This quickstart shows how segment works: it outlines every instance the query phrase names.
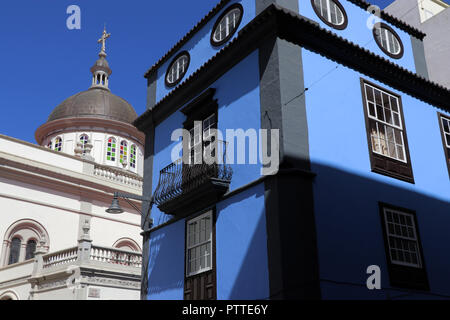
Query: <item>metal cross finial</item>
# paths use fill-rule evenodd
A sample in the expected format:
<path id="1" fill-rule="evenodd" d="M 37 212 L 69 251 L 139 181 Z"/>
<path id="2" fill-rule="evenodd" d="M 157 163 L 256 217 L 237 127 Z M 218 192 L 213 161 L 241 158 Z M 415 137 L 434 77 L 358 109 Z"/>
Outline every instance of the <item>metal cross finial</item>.
<path id="1" fill-rule="evenodd" d="M 106 39 L 108 39 L 111 35 L 111 34 L 106 32 L 106 27 L 105 25 L 104 30 L 102 36 L 98 41 L 98 43 L 102 43 L 102 48 L 100 54 L 101 55 L 105 55 L 106 57 L 105 47 Z"/>

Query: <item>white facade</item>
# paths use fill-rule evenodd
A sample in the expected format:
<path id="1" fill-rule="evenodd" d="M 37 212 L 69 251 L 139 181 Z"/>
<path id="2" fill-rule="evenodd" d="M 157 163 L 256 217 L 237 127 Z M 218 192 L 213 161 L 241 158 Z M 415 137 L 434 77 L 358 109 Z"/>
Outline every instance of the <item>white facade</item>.
<path id="1" fill-rule="evenodd" d="M 438 0 L 417 0 L 418 4 L 419 11 L 420 17 L 420 22 L 422 23 L 448 8 L 450 6 L 448 5 L 442 1 Z"/>
<path id="2" fill-rule="evenodd" d="M 125 212 L 119 215 L 112 215 L 105 212 L 111 203 L 113 191 L 117 191 L 138 195 L 142 193 L 142 178 L 127 170 L 117 169 L 67 154 L 5 136 L 0 135 L 0 233 L 2 239 L 0 255 L 0 299 L 140 299 L 140 291 L 141 257 L 140 214 L 124 201 L 119 202 Z M 37 246 L 36 256 L 26 259 L 27 245 L 31 240 Z M 20 249 L 16 258 L 11 260 L 12 242 L 17 243 L 20 239 Z M 91 132 L 94 142 L 97 137 L 104 138 L 107 134 Z M 67 133 L 64 138 L 76 140 L 76 133 Z M 141 158 L 143 150 L 139 150 Z"/>

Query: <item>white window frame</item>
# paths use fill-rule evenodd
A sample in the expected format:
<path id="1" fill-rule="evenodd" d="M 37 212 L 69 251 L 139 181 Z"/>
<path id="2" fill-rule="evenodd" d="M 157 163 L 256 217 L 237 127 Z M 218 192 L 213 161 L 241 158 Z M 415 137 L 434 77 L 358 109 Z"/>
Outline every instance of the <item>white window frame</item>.
<path id="1" fill-rule="evenodd" d="M 414 215 L 411 213 L 386 207 L 383 207 L 383 215 L 387 240 L 386 238 L 389 254 L 389 258 L 392 264 L 400 265 L 405 266 L 423 269 L 421 252 L 420 245 L 417 232 L 417 228 Z M 401 240 L 414 241 L 416 246 L 417 260 L 417 264 L 413 263 L 409 263 L 404 261 L 394 260 L 391 253 L 391 249 L 398 250 L 399 248 L 391 246 L 390 237 L 393 237 Z M 396 223 L 401 226 L 408 227 L 412 228 L 414 234 L 413 237 L 407 237 L 396 234 L 390 234 L 387 216 L 388 211 L 394 214 L 396 214 L 410 217 L 413 226 L 409 226 Z"/>
<path id="2" fill-rule="evenodd" d="M 316 1 L 314 1 L 314 6 L 316 6 L 316 8 L 320 13 L 322 18 L 326 19 L 329 23 L 335 26 L 341 26 L 346 23 L 345 22 L 345 16 L 344 14 L 339 7 L 334 1 L 330 0 L 317 0 L 319 1 L 319 5 L 318 6 L 316 5 Z M 333 2 L 335 9 L 336 19 L 337 21 L 337 11 L 339 11 L 342 19 L 343 20 L 339 23 L 335 23 L 332 21 L 331 10 L 331 2 Z M 323 1 L 327 2 L 326 3 L 326 8 L 327 16 L 324 15 L 323 10 L 324 6 L 322 4 Z"/>
<path id="3" fill-rule="evenodd" d="M 401 45 L 399 41 L 395 35 L 389 30 L 388 29 L 383 27 L 379 27 L 380 31 L 380 45 L 387 51 L 391 54 L 394 55 L 399 55 L 401 51 Z M 393 50 L 393 48 L 391 48 L 391 44 L 389 40 L 390 36 L 392 38 L 393 42 L 397 42 L 398 49 L 395 53 Z M 383 46 L 383 42 L 385 42 L 387 46 Z"/>
<path id="4" fill-rule="evenodd" d="M 370 131 L 370 127 L 368 128 L 371 138 L 370 140 L 372 152 L 404 163 L 408 163 L 407 158 L 405 142 L 405 134 L 402 121 L 402 112 L 399 97 L 393 95 L 386 91 L 380 89 L 369 84 L 364 82 L 364 90 L 367 113 L 368 118 L 374 120 L 376 124 L 377 130 L 377 136 L 379 141 L 380 139 L 379 124 L 383 125 L 385 129 L 386 135 L 389 127 L 399 130 L 401 135 L 401 144 L 397 143 L 394 132 L 395 153 L 397 157 L 391 157 L 389 147 L 389 141 L 387 144 L 388 154 L 384 154 L 376 150 L 372 140 L 372 134 Z M 385 108 L 383 98 L 381 99 L 383 115 L 383 118 L 386 119 L 385 109 L 389 109 L 392 115 L 391 117 L 393 124 L 379 119 L 378 116 L 378 112 L 376 104 L 368 99 L 367 89 L 368 87 L 372 88 L 373 92 L 374 100 L 375 102 L 375 90 L 379 91 L 389 96 L 389 108 Z M 397 102 L 398 112 L 393 110 L 391 105 L 390 98 L 394 98 Z M 397 149 L 398 145 L 402 147 L 403 156 L 403 160 L 398 157 L 398 151 Z M 375 116 L 371 115 L 369 104 L 370 103 L 374 104 Z M 399 125 L 396 125 L 394 119 L 394 113 L 398 116 Z"/>
<path id="5" fill-rule="evenodd" d="M 190 277 L 213 269 L 213 214 L 212 210 L 209 211 L 199 216 L 187 221 L 185 238 L 186 244 L 185 260 L 186 265 L 186 269 L 185 271 L 186 277 Z M 211 250 L 209 256 L 209 267 L 200 268 L 200 269 L 193 272 L 189 272 L 190 261 L 189 260 L 189 251 L 202 246 L 209 243 Z M 210 225 L 210 229 L 209 238 L 206 234 L 207 229 L 205 225 L 205 241 L 197 243 L 193 245 L 189 245 L 189 226 L 195 223 L 197 223 L 201 220 L 205 218 L 205 217 L 209 217 Z M 199 237 L 200 240 L 200 234 Z M 195 258 L 198 259 L 198 257 Z"/>
<path id="6" fill-rule="evenodd" d="M 450 148 L 450 141 L 448 142 L 446 138 L 446 135 L 450 135 L 450 118 L 448 117 L 443 116 L 445 115 L 440 115 L 440 117 L 441 121 L 444 140 L 444 144 L 445 144 L 447 148 Z M 447 122 L 449 130 L 449 132 L 447 132 L 445 131 L 445 127 L 444 123 Z"/>
<path id="7" fill-rule="evenodd" d="M 214 42 L 220 43 L 221 42 L 228 37 L 231 33 L 235 31 L 238 26 L 238 23 L 243 13 L 241 9 L 237 7 L 235 7 L 225 14 L 226 15 L 222 18 L 213 31 L 213 38 Z M 225 27 L 225 33 L 222 32 Z M 219 38 L 216 37 L 219 35 Z"/>
<path id="8" fill-rule="evenodd" d="M 189 58 L 186 54 L 182 54 L 184 55 L 179 56 L 171 66 L 169 71 L 167 74 L 166 81 L 171 85 L 177 82 L 181 77 L 181 75 L 185 73 L 188 64 Z"/>

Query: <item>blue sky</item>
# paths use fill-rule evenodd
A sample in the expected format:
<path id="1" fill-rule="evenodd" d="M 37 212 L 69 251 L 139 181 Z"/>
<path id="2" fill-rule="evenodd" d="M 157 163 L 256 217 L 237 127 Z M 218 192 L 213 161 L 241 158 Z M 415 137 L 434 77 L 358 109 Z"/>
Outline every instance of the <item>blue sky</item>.
<path id="1" fill-rule="evenodd" d="M 35 143 L 34 134 L 35 130 L 46 121 L 48 116 L 56 106 L 71 95 L 89 88 L 91 80 L 90 68 L 96 60 L 100 48 L 97 43 L 106 22 L 107 29 L 112 35 L 107 44 L 108 61 L 113 71 L 110 81 L 111 91 L 129 101 L 140 115 L 145 111 L 146 91 L 146 81 L 143 77 L 144 72 L 169 49 L 220 0 L 170 1 L 151 1 L 133 0 L 123 1 L 89 0 L 68 1 L 64 0 L 22 0 L 20 1 L 0 1 L 0 105 L 3 111 L 0 121 L 0 133 Z M 66 26 L 66 8 L 74 3 L 81 8 L 81 30 L 68 30 Z M 371 1 L 383 7 L 391 1 L 383 0 Z"/>

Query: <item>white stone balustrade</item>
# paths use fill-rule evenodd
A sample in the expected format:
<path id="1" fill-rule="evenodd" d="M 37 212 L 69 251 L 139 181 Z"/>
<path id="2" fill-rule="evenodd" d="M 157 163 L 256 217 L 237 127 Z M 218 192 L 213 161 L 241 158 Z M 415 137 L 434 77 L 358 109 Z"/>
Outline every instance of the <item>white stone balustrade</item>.
<path id="1" fill-rule="evenodd" d="M 141 188 L 143 184 L 143 179 L 140 177 L 133 174 L 124 172 L 110 167 L 101 165 L 95 164 L 94 169 L 94 175 L 102 177 L 105 179 L 124 184 L 139 188 Z"/>
<path id="2" fill-rule="evenodd" d="M 67 264 L 73 262 L 77 260 L 77 257 L 78 247 L 75 247 L 71 248 L 59 251 L 53 253 L 47 254 L 43 256 L 43 269 L 44 269 L 64 264 Z"/>
<path id="3" fill-rule="evenodd" d="M 106 263 L 133 267 L 137 268 L 141 268 L 142 264 L 142 254 L 131 251 L 110 248 L 98 246 L 92 246 L 91 249 L 90 260 Z"/>

